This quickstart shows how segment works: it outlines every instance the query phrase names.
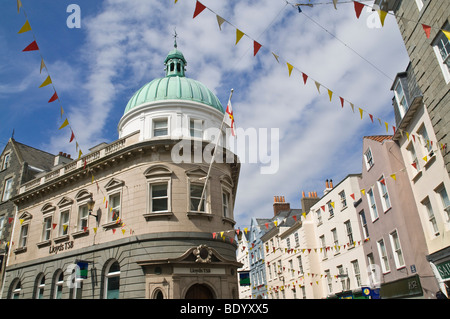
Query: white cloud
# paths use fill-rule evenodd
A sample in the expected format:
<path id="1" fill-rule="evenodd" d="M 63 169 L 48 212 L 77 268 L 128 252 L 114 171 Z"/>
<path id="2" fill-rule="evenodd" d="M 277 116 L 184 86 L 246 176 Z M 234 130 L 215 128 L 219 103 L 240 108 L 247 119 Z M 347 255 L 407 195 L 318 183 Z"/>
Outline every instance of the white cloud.
<path id="1" fill-rule="evenodd" d="M 117 100 L 127 100 L 122 94 L 135 91 L 154 78 L 163 76 L 163 61 L 173 44 L 172 34 L 175 26 L 179 36 L 178 47 L 188 60 L 187 75 L 204 83 L 226 104 L 230 88 L 234 88 L 233 105 L 237 125 L 243 127 L 280 127 L 280 169 L 276 175 L 261 175 L 258 165 L 246 164 L 242 166 L 234 215 L 239 225 L 248 224 L 251 216 L 272 216 L 271 202 L 274 195 L 282 195 L 294 205 L 299 205 L 301 190 L 321 192 L 325 178 L 342 178 L 361 169 L 360 153 L 362 134 L 383 134 L 383 129 L 369 123 L 367 119 L 360 121 L 358 112 L 352 113 L 348 103 L 342 111 L 338 101 L 338 94 L 380 117 L 392 115 L 390 103 L 390 80 L 348 48 L 352 48 L 391 77 L 406 68 L 407 58 L 395 21 L 387 20 L 384 29 L 369 29 L 366 24 L 367 12 L 357 21 L 351 5 L 341 5 L 337 11 L 330 6 L 304 8 L 304 12 L 342 40 L 346 45 L 342 44 L 306 17 L 282 1 L 264 0 L 256 4 L 252 1 L 241 1 L 237 4 L 207 0 L 202 2 L 248 34 L 258 39 L 263 46 L 257 56 L 253 57 L 253 42 L 246 36 L 235 46 L 235 28 L 226 23 L 219 29 L 215 15 L 207 9 L 196 18 L 192 19 L 195 1 L 180 1 L 176 4 L 157 1 L 138 1 L 110 0 L 103 3 L 102 11 L 98 15 L 85 18 L 83 25 L 87 37 L 81 51 L 87 68 L 82 74 L 74 73 L 74 77 L 85 76 L 79 105 L 70 108 L 69 115 L 81 145 L 92 146 L 106 139 L 113 140 L 118 136 L 103 135 L 106 126 L 117 126 L 110 120 L 122 114 L 125 105 L 118 105 Z M 335 91 L 333 102 L 329 102 L 326 90 L 322 88 L 319 96 L 312 78 Z M 52 139 L 51 144 L 58 150 L 67 148 L 67 136 Z M 296 67 L 289 79 L 285 59 Z M 305 86 L 298 70 L 306 73 L 311 77 Z M 279 54 L 282 59 L 277 63 L 271 52 Z"/>

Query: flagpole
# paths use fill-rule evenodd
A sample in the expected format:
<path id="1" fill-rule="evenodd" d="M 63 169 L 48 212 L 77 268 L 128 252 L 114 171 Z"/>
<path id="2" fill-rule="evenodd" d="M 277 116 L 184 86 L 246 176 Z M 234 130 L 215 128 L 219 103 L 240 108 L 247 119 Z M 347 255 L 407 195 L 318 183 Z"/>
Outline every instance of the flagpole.
<path id="1" fill-rule="evenodd" d="M 218 135 L 216 141 L 214 148 L 213 155 L 210 162 L 207 174 L 205 178 L 205 181 L 200 200 L 199 204 L 196 211 L 200 211 L 200 208 L 203 202 L 203 197 L 204 197 L 207 184 L 212 166 L 213 162 L 214 161 L 217 149 L 217 145 L 222 134 L 222 132 L 225 120 L 225 116 L 224 114 L 222 121 Z M 230 95 L 229 98 L 227 105 L 230 103 L 234 90 L 235 89 L 231 89 Z M 205 209 L 206 211 L 206 206 Z"/>

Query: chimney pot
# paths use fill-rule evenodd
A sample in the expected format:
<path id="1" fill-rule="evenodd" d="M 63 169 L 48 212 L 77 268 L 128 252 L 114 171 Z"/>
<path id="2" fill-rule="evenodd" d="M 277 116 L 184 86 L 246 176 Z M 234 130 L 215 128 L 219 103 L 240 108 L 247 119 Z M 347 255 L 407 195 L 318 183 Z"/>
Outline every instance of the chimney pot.
<path id="1" fill-rule="evenodd" d="M 306 197 L 305 196 L 305 192 L 303 190 L 302 192 L 302 198 Z"/>
<path id="2" fill-rule="evenodd" d="M 329 182 L 327 178 L 326 180 L 326 189 L 330 188 L 329 187 Z"/>
<path id="3" fill-rule="evenodd" d="M 331 180 L 330 178 L 330 188 L 333 188 L 332 178 Z"/>

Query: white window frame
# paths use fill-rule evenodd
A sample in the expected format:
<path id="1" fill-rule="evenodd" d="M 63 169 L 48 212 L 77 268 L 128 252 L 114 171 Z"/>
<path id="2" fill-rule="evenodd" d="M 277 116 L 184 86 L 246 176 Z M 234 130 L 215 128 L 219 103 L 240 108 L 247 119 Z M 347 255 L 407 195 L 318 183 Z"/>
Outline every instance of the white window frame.
<path id="1" fill-rule="evenodd" d="M 427 220 L 428 220 L 430 232 L 432 235 L 432 237 L 435 237 L 439 235 L 439 229 L 431 202 L 429 198 L 430 197 L 427 197 L 421 202 L 424 207 L 425 212 Z"/>
<path id="2" fill-rule="evenodd" d="M 381 239 L 377 241 L 377 247 L 379 255 L 381 266 L 383 273 L 385 274 L 389 272 L 390 272 L 390 267 L 387 253 L 387 249 L 385 244 L 384 239 Z"/>
<path id="3" fill-rule="evenodd" d="M 2 196 L 2 201 L 6 201 L 10 199 L 11 197 L 12 189 L 13 179 L 14 178 L 10 177 L 6 179 L 5 180 Z"/>
<path id="4" fill-rule="evenodd" d="M 318 220 L 317 224 L 320 225 L 322 224 L 322 217 L 320 207 L 317 211 L 316 209 L 316 212 L 317 222 Z"/>
<path id="5" fill-rule="evenodd" d="M 122 216 L 122 193 L 121 191 L 117 191 L 115 192 L 111 192 L 108 196 L 108 223 L 115 222 L 119 219 L 120 220 Z M 119 203 L 113 206 L 112 204 L 112 200 L 115 196 L 119 198 Z M 116 213 L 112 213 L 118 210 L 117 217 L 118 218 L 114 218 Z"/>
<path id="6" fill-rule="evenodd" d="M 349 241 L 349 245 L 353 245 L 354 240 L 352 227 L 351 222 L 352 221 L 348 220 L 344 222 L 345 227 L 347 236 Z"/>
<path id="7" fill-rule="evenodd" d="M 323 233 L 323 235 L 319 237 L 321 243 L 322 253 L 322 259 L 326 259 L 327 257 L 327 252 L 326 245 L 325 236 Z"/>
<path id="8" fill-rule="evenodd" d="M 394 257 L 395 264 L 397 269 L 404 268 L 405 266 L 405 261 L 403 252 L 401 247 L 400 238 L 397 229 L 396 229 L 390 233 L 389 236 L 392 250 Z"/>
<path id="9" fill-rule="evenodd" d="M 361 287 L 361 275 L 358 259 L 351 261 L 351 265 L 352 263 L 355 279 L 356 287 Z"/>
<path id="10" fill-rule="evenodd" d="M 170 124 L 169 117 L 165 116 L 167 117 L 163 117 L 153 118 L 152 121 L 152 137 L 155 138 L 161 137 L 165 137 L 170 135 Z M 166 126 L 157 128 L 156 125 L 157 122 L 162 122 L 164 121 L 166 122 Z M 167 130 L 167 132 L 168 133 L 159 135 L 155 134 L 157 130 Z"/>
<path id="11" fill-rule="evenodd" d="M 338 253 L 340 250 L 338 236 L 337 230 L 338 229 L 335 228 L 331 229 L 332 237 L 333 237 L 333 241 L 335 248 L 335 253 Z"/>
<path id="12" fill-rule="evenodd" d="M 370 213 L 372 221 L 372 222 L 376 221 L 379 217 L 378 211 L 376 206 L 376 202 L 374 194 L 373 188 L 370 188 L 367 192 L 367 198 L 369 206 Z"/>
<path id="13" fill-rule="evenodd" d="M 38 278 L 37 282 L 36 290 L 36 294 L 35 298 L 38 299 L 43 299 L 43 296 L 45 288 L 45 274 L 42 273 Z"/>
<path id="14" fill-rule="evenodd" d="M 150 179 L 148 182 L 148 213 L 151 214 L 165 213 L 170 212 L 172 211 L 171 204 L 171 178 L 153 178 L 155 179 Z M 155 185 L 161 185 L 166 183 L 167 187 L 167 195 L 162 197 L 158 197 L 157 199 L 166 198 L 167 196 L 167 210 L 153 211 L 153 204 L 152 187 Z"/>
<path id="15" fill-rule="evenodd" d="M 450 200 L 449 195 L 446 188 L 444 184 L 442 182 L 435 190 L 440 199 L 439 203 L 443 206 L 441 206 L 444 213 L 445 221 L 446 223 L 450 223 Z"/>
<path id="16" fill-rule="evenodd" d="M 416 164 L 416 172 L 420 171 L 421 166 L 420 165 L 415 148 L 413 142 L 411 141 L 407 147 L 406 148 L 406 149 L 408 152 L 411 159 L 411 164 L 414 163 Z"/>
<path id="17" fill-rule="evenodd" d="M 334 216 L 334 209 L 331 204 L 331 199 L 328 203 L 327 201 L 327 205 L 329 214 L 329 218 L 335 217 Z"/>
<path id="18" fill-rule="evenodd" d="M 418 8 L 419 12 L 423 9 L 424 5 L 423 1 L 421 0 L 415 0 L 416 3 Z"/>
<path id="19" fill-rule="evenodd" d="M 2 165 L 2 170 L 4 170 L 8 168 L 9 167 L 9 163 L 11 158 L 11 153 L 6 153 L 3 158 Z"/>
<path id="20" fill-rule="evenodd" d="M 229 190 L 229 189 L 222 187 L 222 217 L 227 218 L 232 218 L 231 209 L 231 193 Z"/>
<path id="21" fill-rule="evenodd" d="M 385 212 L 391 208 L 392 206 L 390 199 L 389 193 L 386 185 L 387 181 L 384 176 L 381 176 L 377 182 L 381 201 L 383 210 Z M 384 180 L 384 184 L 380 181 Z"/>
<path id="22" fill-rule="evenodd" d="M 448 39 L 442 31 L 439 32 L 432 45 L 437 59 L 446 83 L 446 84 L 450 83 L 450 68 L 449 64 L 450 58 L 450 50 L 448 49 L 449 41 Z M 441 52 L 445 50 L 447 55 L 445 60 Z M 449 31 L 448 24 L 442 28 Z"/>
<path id="23" fill-rule="evenodd" d="M 369 171 L 374 164 L 373 154 L 370 147 L 365 151 L 364 156 L 364 158 L 366 166 L 367 171 Z"/>
<path id="24" fill-rule="evenodd" d="M 78 224 L 77 231 L 85 231 L 85 227 L 89 228 L 89 212 L 87 203 L 83 203 L 78 205 L 78 209 L 77 224 Z M 84 219 L 86 221 L 86 225 L 82 227 Z"/>
<path id="25" fill-rule="evenodd" d="M 361 225 L 362 226 L 364 239 L 370 238 L 369 237 L 369 233 L 367 221 L 364 210 L 363 210 L 359 212 L 359 216 Z"/>
<path id="26" fill-rule="evenodd" d="M 62 291 L 64 284 L 64 272 L 61 270 L 59 270 L 56 274 L 55 279 L 53 295 L 53 299 L 62 299 Z M 59 296 L 58 294 L 60 288 L 61 289 L 61 293 Z M 62 276 L 62 278 L 60 281 L 60 277 Z"/>
<path id="27" fill-rule="evenodd" d="M 198 213 L 205 213 L 209 214 L 210 213 L 209 200 L 209 183 L 206 184 L 203 201 L 204 209 L 204 211 L 200 210 L 198 212 L 196 207 L 195 206 L 193 211 L 191 208 L 191 186 L 195 185 L 196 186 L 200 186 L 203 188 L 205 184 L 202 182 L 193 181 L 189 181 L 188 186 L 188 211 Z"/>
<path id="28" fill-rule="evenodd" d="M 422 124 L 417 131 L 417 135 L 418 135 L 422 145 L 427 155 L 432 151 L 431 140 L 430 142 L 428 131 L 425 125 L 425 123 L 422 123 Z"/>
<path id="29" fill-rule="evenodd" d="M 108 299 L 108 283 L 109 279 L 117 277 L 119 277 L 119 281 L 120 279 L 120 275 L 121 273 L 120 268 L 120 264 L 117 260 L 114 260 L 110 261 L 105 271 L 104 290 L 104 298 L 107 299 Z M 117 263 L 119 264 L 119 271 L 110 272 L 110 270 L 113 264 L 114 264 Z M 120 283 L 119 285 L 119 294 L 120 292 Z"/>
<path id="30" fill-rule="evenodd" d="M 29 231 L 29 223 L 23 223 L 21 227 L 20 235 L 19 240 L 19 247 L 22 248 L 26 248 L 27 246 L 28 237 Z"/>
<path id="31" fill-rule="evenodd" d="M 193 118 L 189 118 L 189 136 L 192 138 L 196 138 L 203 139 L 204 123 L 204 121 L 202 120 Z"/>
<path id="32" fill-rule="evenodd" d="M 60 219 L 59 232 L 59 236 L 66 236 L 69 234 L 70 218 L 70 209 L 62 209 L 60 213 Z M 63 216 L 66 215 L 67 213 L 67 221 L 65 221 L 63 220 Z M 64 227 L 66 224 L 66 228 L 64 231 Z"/>
<path id="33" fill-rule="evenodd" d="M 339 193 L 341 205 L 341 211 L 345 209 L 346 207 L 347 209 L 347 202 L 345 192 L 345 190 L 343 190 Z"/>
<path id="34" fill-rule="evenodd" d="M 0 216 L 0 242 L 2 239 L 3 230 L 4 226 L 4 223 L 6 219 L 6 217 L 4 216 Z"/>
<path id="35" fill-rule="evenodd" d="M 408 109 L 408 101 L 407 103 L 405 92 L 402 83 L 400 79 L 398 79 L 394 89 L 394 95 L 396 99 L 398 110 L 401 117 L 402 118 L 404 117 Z M 400 86 L 401 90 L 401 94 L 398 89 Z"/>
<path id="36" fill-rule="evenodd" d="M 51 240 L 52 236 L 52 229 L 53 225 L 52 224 L 53 220 L 53 216 L 52 214 L 48 214 L 43 216 L 43 225 L 41 237 L 41 241 L 43 242 Z"/>

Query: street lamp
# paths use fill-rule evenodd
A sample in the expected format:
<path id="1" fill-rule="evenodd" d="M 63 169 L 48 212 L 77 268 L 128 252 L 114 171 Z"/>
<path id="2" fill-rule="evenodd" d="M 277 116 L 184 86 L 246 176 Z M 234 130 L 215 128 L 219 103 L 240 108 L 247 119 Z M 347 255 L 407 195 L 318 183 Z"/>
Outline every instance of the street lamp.
<path id="1" fill-rule="evenodd" d="M 98 215 L 96 215 L 92 214 L 93 209 L 95 204 L 95 202 L 92 197 L 92 194 L 91 196 L 87 203 L 88 211 L 90 216 L 94 216 L 95 217 L 97 222 L 98 222 Z"/>

